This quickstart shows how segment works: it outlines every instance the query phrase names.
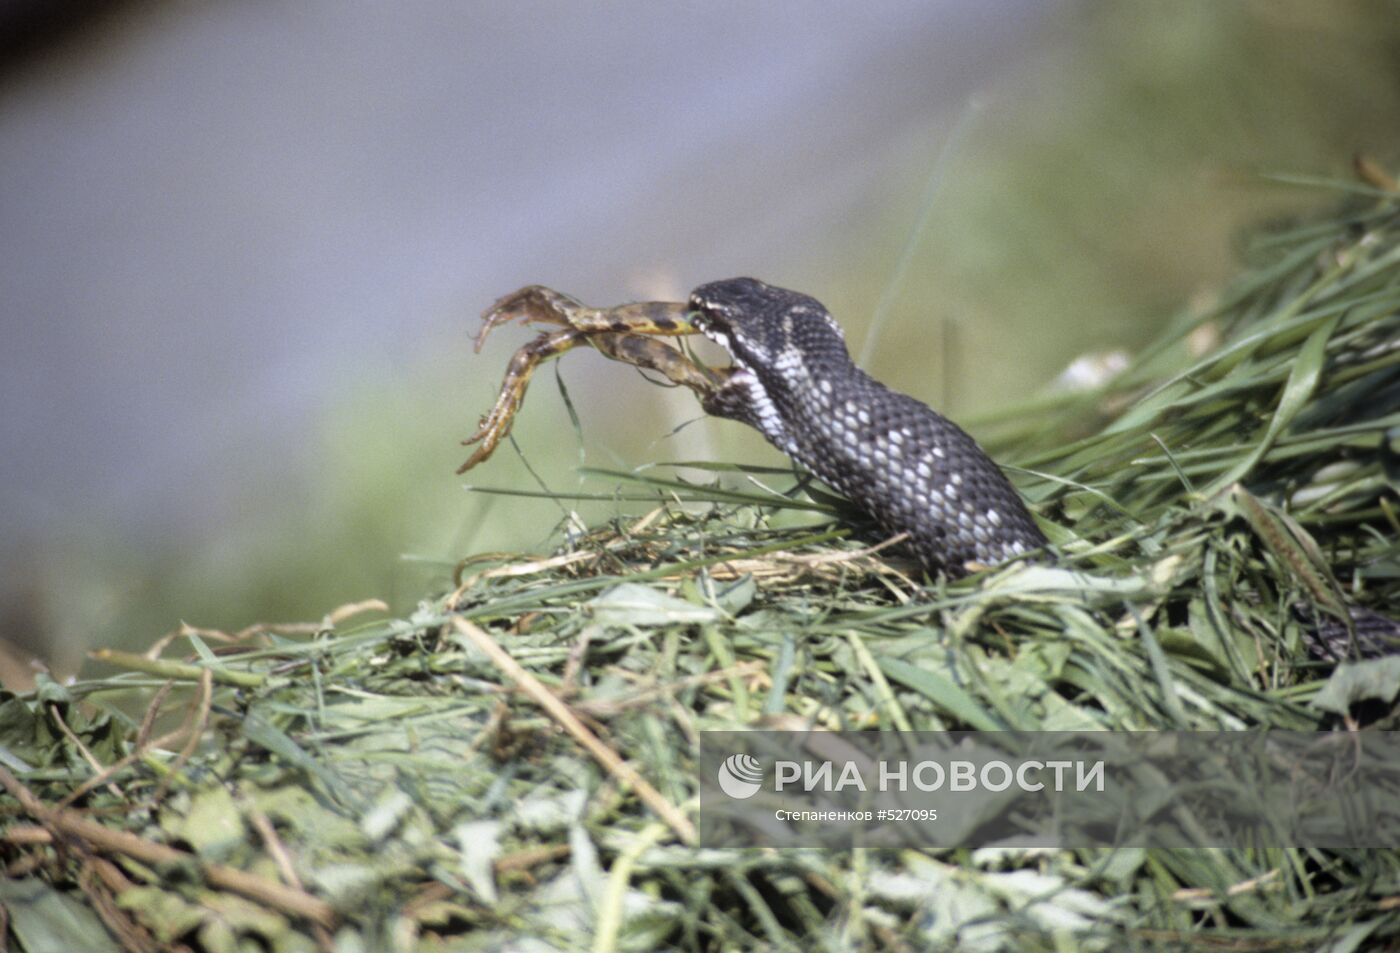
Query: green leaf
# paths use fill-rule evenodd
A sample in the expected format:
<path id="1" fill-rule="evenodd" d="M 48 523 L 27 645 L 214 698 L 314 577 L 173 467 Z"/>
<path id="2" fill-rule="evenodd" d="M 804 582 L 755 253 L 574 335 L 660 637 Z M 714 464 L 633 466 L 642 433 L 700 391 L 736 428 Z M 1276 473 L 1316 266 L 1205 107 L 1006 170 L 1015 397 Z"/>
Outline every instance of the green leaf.
<path id="1" fill-rule="evenodd" d="M 44 672 L 38 672 L 35 677 L 35 696 L 42 706 L 49 703 L 68 704 L 73 700 L 71 693 L 61 684 Z"/>
<path id="2" fill-rule="evenodd" d="M 196 792 L 184 817 L 172 825 L 172 832 L 190 844 L 201 857 L 212 860 L 223 860 L 244 840 L 245 830 L 241 813 L 227 789 L 219 784 Z"/>
<path id="3" fill-rule="evenodd" d="M 1374 699 L 1388 705 L 1400 694 L 1400 655 L 1384 658 L 1340 664 L 1311 701 L 1313 707 L 1340 715 L 1346 715 L 1355 703 Z"/>
<path id="4" fill-rule="evenodd" d="M 943 675 L 910 664 L 901 660 L 882 656 L 878 660 L 880 668 L 888 678 L 920 693 L 973 729 L 989 731 L 1001 730 L 1006 727 L 976 702 L 967 691 Z"/>
<path id="5" fill-rule="evenodd" d="M 714 622 L 721 617 L 720 612 L 712 607 L 693 604 L 642 584 L 629 582 L 620 584 L 606 591 L 586 604 L 585 608 L 596 622 L 603 625 L 657 626 L 679 624 L 696 624 Z"/>
<path id="6" fill-rule="evenodd" d="M 177 938 L 199 925 L 205 919 L 205 912 L 196 904 L 186 901 L 179 893 L 157 886 L 140 886 L 122 891 L 118 898 L 118 905 L 146 925 L 163 944 L 173 944 Z"/>
<path id="7" fill-rule="evenodd" d="M 0 703 L 0 745 L 4 746 L 9 757 L 23 763 L 38 765 L 46 764 L 59 755 L 47 742 L 43 729 L 30 704 L 17 697 L 12 696 Z"/>
<path id="8" fill-rule="evenodd" d="M 504 826 L 498 821 L 472 821 L 457 825 L 453 830 L 453 836 L 459 845 L 460 855 L 460 870 L 464 879 L 485 903 L 494 904 L 498 897 L 494 874 L 494 863 L 501 853 L 500 837 Z"/>
<path id="9" fill-rule="evenodd" d="M 0 904 L 8 914 L 9 928 L 23 953 L 121 953 L 120 948 L 108 933 L 95 913 L 77 900 L 56 890 L 38 879 L 0 880 Z"/>
<path id="10" fill-rule="evenodd" d="M 330 796 L 342 801 L 352 793 L 350 788 L 323 760 L 314 758 L 288 735 L 257 711 L 251 711 L 243 718 L 242 727 L 244 735 L 251 741 L 266 749 L 292 765 L 306 772 L 321 782 Z"/>
<path id="11" fill-rule="evenodd" d="M 1341 318 L 1340 313 L 1325 322 L 1311 334 L 1298 353 L 1264 436 L 1249 454 L 1220 476 L 1204 491 L 1205 495 L 1211 496 L 1250 473 L 1271 447 L 1278 436 L 1307 403 L 1315 391 L 1327 353 L 1327 345 Z"/>
<path id="12" fill-rule="evenodd" d="M 414 806 L 414 801 L 404 791 L 394 788 L 388 788 L 360 820 L 361 830 L 372 843 L 378 844 L 398 827 L 399 823 Z"/>

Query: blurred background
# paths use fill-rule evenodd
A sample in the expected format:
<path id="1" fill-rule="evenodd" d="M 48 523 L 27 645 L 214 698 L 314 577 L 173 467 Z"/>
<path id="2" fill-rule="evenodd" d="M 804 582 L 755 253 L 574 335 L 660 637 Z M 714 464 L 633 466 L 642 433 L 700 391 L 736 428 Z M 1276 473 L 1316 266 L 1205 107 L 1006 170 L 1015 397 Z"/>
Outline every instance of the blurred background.
<path id="1" fill-rule="evenodd" d="M 1392 0 L 1166 0 L 1152 4 L 1023 0 L 578 5 L 559 2 L 69 2 L 9 0 L 0 6 L 0 626 L 6 686 L 23 685 L 33 654 L 69 675 L 93 645 L 143 646 L 181 622 L 234 630 L 259 621 L 314 619 L 340 603 L 374 597 L 409 610 L 469 552 L 544 548 L 568 510 L 555 502 L 473 494 L 465 485 L 537 487 L 603 492 L 611 487 L 577 466 L 628 468 L 666 459 L 782 460 L 739 424 L 700 420 L 690 394 L 654 388 L 634 371 L 582 350 L 555 365 L 581 420 L 574 428 L 552 370 L 539 373 L 510 445 L 464 479 L 452 474 L 525 329 L 502 329 L 480 356 L 470 350 L 480 310 L 520 284 L 543 282 L 602 306 L 639 298 L 679 298 L 700 282 L 746 273 L 816 295 L 836 313 L 867 370 L 964 421 L 1040 392 L 1078 355 L 1140 346 L 1171 313 L 1206 295 L 1233 271 L 1241 229 L 1331 199 L 1270 174 L 1345 177 L 1358 150 L 1393 165 L 1400 152 L 1400 5 Z M 583 518 L 609 516 L 617 507 L 596 503 Z"/>

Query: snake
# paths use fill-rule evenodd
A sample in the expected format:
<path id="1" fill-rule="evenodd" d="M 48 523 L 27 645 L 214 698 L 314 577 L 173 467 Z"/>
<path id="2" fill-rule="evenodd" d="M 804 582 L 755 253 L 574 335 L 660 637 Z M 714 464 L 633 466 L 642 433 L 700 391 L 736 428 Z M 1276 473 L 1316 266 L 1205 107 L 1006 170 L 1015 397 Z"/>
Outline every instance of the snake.
<path id="1" fill-rule="evenodd" d="M 693 290 L 688 301 L 694 327 L 729 353 L 734 366 L 721 385 L 701 400 L 706 413 L 742 422 L 758 430 L 768 441 L 842 494 L 890 534 L 907 534 L 907 545 L 927 569 L 956 579 L 974 568 L 997 564 L 1044 549 L 1048 543 L 1025 503 L 1001 469 L 964 430 L 917 399 L 887 387 L 859 368 L 850 356 L 841 326 L 818 300 L 808 295 L 744 277 L 706 283 Z"/>

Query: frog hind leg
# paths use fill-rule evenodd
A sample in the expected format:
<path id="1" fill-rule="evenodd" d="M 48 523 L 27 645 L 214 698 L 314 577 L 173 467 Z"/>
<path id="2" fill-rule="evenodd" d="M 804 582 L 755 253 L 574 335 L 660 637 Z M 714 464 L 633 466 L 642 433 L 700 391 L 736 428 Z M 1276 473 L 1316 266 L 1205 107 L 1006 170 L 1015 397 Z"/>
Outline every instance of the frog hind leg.
<path id="1" fill-rule="evenodd" d="M 530 285 L 499 299 L 482 314 L 482 326 L 475 339 L 475 350 L 479 353 L 491 331 L 498 326 L 518 320 L 524 323 L 550 323 L 592 334 L 614 333 L 659 336 L 676 336 L 699 333 L 693 325 L 686 305 L 675 302 L 636 302 L 605 309 L 591 308 L 570 296 L 541 285 Z"/>
<path id="2" fill-rule="evenodd" d="M 661 340 L 635 333 L 606 333 L 590 336 L 588 343 L 610 358 L 643 369 L 658 372 L 671 383 L 689 388 L 704 402 L 721 386 L 724 372 L 709 368 L 695 361 L 679 350 Z"/>
<path id="3" fill-rule="evenodd" d="M 518 320 L 524 323 L 540 322 L 557 324 L 567 327 L 576 327 L 574 317 L 593 310 L 570 296 L 541 285 L 529 285 L 502 297 L 482 313 L 482 325 L 474 341 L 474 350 L 479 354 L 491 331 L 498 326 Z"/>
<path id="4" fill-rule="evenodd" d="M 496 400 L 489 412 L 481 418 L 477 431 L 470 437 L 463 441 L 464 445 L 479 444 L 468 460 L 455 471 L 461 474 L 489 458 L 502 440 L 509 434 L 514 417 L 521 405 L 531 377 L 538 365 L 571 349 L 587 339 L 586 333 L 572 328 L 565 328 L 557 331 L 546 332 L 518 350 L 512 357 Z"/>

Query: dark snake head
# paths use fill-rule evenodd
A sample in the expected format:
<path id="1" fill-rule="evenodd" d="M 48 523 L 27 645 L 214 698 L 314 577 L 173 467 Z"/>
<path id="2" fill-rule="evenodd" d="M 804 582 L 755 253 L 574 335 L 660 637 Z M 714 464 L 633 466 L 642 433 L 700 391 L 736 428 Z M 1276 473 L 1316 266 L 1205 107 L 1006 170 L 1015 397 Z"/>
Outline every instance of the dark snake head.
<path id="1" fill-rule="evenodd" d="M 788 369 L 814 358 L 849 361 L 841 329 L 822 304 L 810 296 L 769 285 L 757 279 L 742 277 L 712 282 L 698 287 L 691 293 L 689 306 L 696 314 L 694 325 L 707 337 L 726 349 L 737 366 L 765 376 L 765 372 Z"/>

